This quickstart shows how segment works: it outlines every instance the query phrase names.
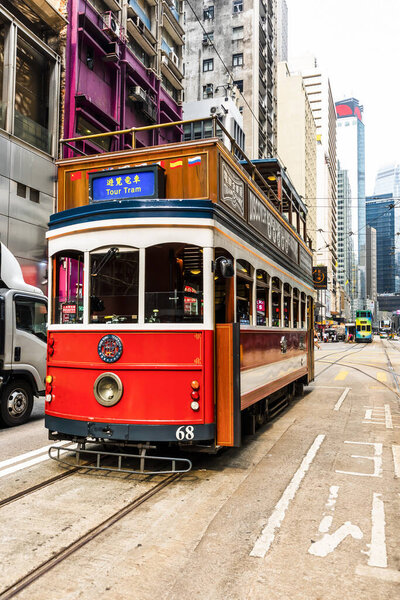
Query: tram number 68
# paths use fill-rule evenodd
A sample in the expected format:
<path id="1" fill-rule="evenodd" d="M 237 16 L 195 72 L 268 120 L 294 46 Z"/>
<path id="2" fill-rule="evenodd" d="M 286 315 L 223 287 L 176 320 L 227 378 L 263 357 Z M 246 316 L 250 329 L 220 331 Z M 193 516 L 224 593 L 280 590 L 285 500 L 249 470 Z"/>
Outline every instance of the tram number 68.
<path id="1" fill-rule="evenodd" d="M 194 438 L 194 427 L 192 426 L 180 426 L 176 431 L 176 437 L 178 441 L 189 440 L 193 440 Z"/>

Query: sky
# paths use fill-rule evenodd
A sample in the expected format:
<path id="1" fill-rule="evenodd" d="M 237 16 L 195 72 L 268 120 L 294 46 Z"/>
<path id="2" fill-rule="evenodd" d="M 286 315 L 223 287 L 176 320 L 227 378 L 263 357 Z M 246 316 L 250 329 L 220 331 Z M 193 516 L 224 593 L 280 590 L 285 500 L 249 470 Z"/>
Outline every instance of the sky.
<path id="1" fill-rule="evenodd" d="M 400 50 L 400 0 L 306 0 L 286 0 L 289 16 L 289 67 L 291 58 L 312 54 L 316 57 L 320 68 L 328 75 L 335 101 L 351 97 L 357 98 L 364 107 L 363 119 L 365 126 L 366 165 L 366 195 L 373 194 L 376 173 L 381 166 L 389 163 L 400 162 L 400 79 L 398 69 Z"/>

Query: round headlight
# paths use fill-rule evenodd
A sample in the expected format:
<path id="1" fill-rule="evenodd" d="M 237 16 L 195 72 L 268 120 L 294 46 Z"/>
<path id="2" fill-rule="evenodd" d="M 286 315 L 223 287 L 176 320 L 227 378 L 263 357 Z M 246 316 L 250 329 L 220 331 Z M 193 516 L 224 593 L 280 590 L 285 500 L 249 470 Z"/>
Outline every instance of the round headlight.
<path id="1" fill-rule="evenodd" d="M 102 373 L 96 380 L 93 388 L 95 397 L 98 403 L 107 407 L 113 406 L 118 403 L 122 396 L 123 392 L 123 386 L 121 380 L 115 373 Z"/>

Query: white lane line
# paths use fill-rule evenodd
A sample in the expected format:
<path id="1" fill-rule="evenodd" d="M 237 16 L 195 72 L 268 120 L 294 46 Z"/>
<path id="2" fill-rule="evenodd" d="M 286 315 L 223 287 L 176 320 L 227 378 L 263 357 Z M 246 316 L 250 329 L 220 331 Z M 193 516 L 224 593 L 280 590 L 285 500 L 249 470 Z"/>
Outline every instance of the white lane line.
<path id="1" fill-rule="evenodd" d="M 0 478 L 4 477 L 8 475 L 40 463 L 50 459 L 49 455 L 47 453 L 49 446 L 45 447 L 45 452 L 38 456 L 27 461 L 21 462 L 0 470 Z M 71 442 L 64 443 L 66 442 L 61 443 L 59 442 L 53 445 L 61 446 L 65 446 Z M 20 458 L 19 456 L 14 458 Z"/>
<path id="2" fill-rule="evenodd" d="M 350 390 L 352 389 L 348 387 L 347 387 L 342 394 L 336 404 L 333 410 L 335 411 L 339 411 L 341 406 Z"/>
<path id="3" fill-rule="evenodd" d="M 60 446 L 65 445 L 70 442 L 55 442 L 57 443 L 47 445 L 35 450 L 22 454 L 0 462 L 0 470 L 9 465 L 14 464 L 23 460 L 25 460 L 44 453 L 48 451 L 48 449 L 51 445 Z"/>
<path id="4" fill-rule="evenodd" d="M 395 477 L 400 479 L 400 446 L 398 445 L 392 445 L 392 449 L 394 466 Z"/>
<path id="5" fill-rule="evenodd" d="M 372 520 L 371 543 L 370 545 L 368 565 L 374 567 L 387 568 L 387 555 L 385 537 L 385 519 L 384 504 L 381 498 L 382 494 L 374 493 L 373 496 L 373 501 L 371 514 Z"/>
<path id="6" fill-rule="evenodd" d="M 381 569 L 363 565 L 357 566 L 355 571 L 356 575 L 363 577 L 370 577 L 390 582 L 400 583 L 400 572 L 396 570 L 392 569 L 388 569 L 382 570 Z"/>
<path id="7" fill-rule="evenodd" d="M 333 390 L 337 389 L 342 390 L 347 389 L 343 386 L 333 386 L 315 385 L 311 385 L 308 387 L 311 387 L 313 389 L 329 389 Z"/>
<path id="8" fill-rule="evenodd" d="M 336 501 L 338 497 L 339 486 L 330 486 L 330 493 L 327 501 L 325 506 L 326 510 L 328 510 L 333 514 L 335 510 Z M 319 533 L 328 533 L 332 524 L 333 520 L 333 515 L 325 515 L 322 519 L 319 526 Z"/>
<path id="9" fill-rule="evenodd" d="M 390 406 L 387 404 L 384 405 L 385 413 L 385 424 L 387 429 L 393 429 L 392 414 L 391 416 Z"/>
<path id="10" fill-rule="evenodd" d="M 372 410 L 374 409 L 367 409 L 365 412 L 365 414 L 364 419 L 367 420 L 371 420 L 372 418 Z"/>
<path id="11" fill-rule="evenodd" d="M 326 436 L 321 434 L 316 437 L 298 469 L 275 507 L 266 525 L 250 553 L 250 556 L 264 558 L 274 540 L 276 532 L 278 531 L 284 519 L 286 511 L 289 506 L 291 500 L 293 500 L 305 475 L 310 467 L 312 462 Z"/>

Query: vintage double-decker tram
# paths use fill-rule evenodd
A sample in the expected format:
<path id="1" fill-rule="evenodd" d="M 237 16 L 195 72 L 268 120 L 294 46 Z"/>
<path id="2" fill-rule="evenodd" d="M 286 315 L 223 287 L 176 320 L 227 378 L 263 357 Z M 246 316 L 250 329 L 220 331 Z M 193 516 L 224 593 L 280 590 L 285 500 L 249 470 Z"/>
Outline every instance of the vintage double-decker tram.
<path id="1" fill-rule="evenodd" d="M 287 184 L 283 170 L 278 177 L 276 161 L 240 161 L 235 156 L 238 150 L 233 140 L 230 152 L 217 137 L 64 159 L 59 162 L 58 212 L 51 216 L 48 234 L 50 297 L 48 337 L 48 360 L 45 421 L 51 439 L 94 440 L 125 444 L 169 442 L 213 449 L 220 446 L 240 446 L 243 414 L 251 424 L 263 421 L 295 392 L 295 387 L 313 379 L 313 297 L 310 250 L 306 242 L 306 210 L 298 196 L 281 192 Z"/>

